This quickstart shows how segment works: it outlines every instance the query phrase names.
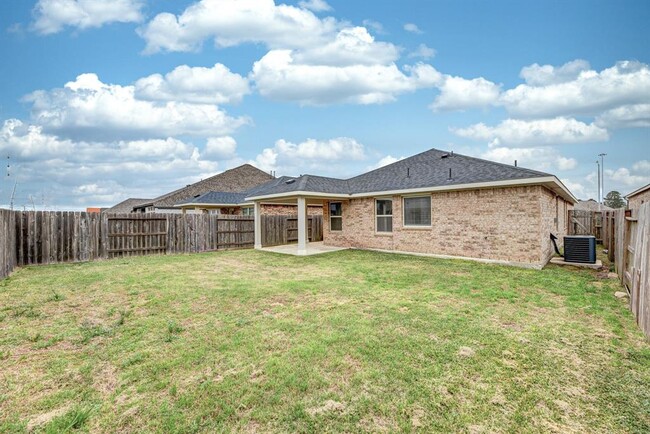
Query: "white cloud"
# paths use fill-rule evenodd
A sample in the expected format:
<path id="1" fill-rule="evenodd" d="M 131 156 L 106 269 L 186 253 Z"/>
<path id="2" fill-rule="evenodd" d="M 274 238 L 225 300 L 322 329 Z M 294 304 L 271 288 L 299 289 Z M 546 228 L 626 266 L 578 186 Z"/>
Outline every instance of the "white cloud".
<path id="1" fill-rule="evenodd" d="M 140 79 L 135 82 L 135 97 L 139 99 L 157 101 L 170 101 L 206 104 L 214 104 L 237 103 L 241 101 L 244 96 L 250 93 L 248 80 L 238 74 L 232 72 L 224 65 L 217 63 L 212 68 L 200 67 L 190 67 L 186 65 L 179 66 L 164 76 L 160 74 L 154 74 Z"/>
<path id="2" fill-rule="evenodd" d="M 605 172 L 606 179 L 622 184 L 628 187 L 632 187 L 645 185 L 650 183 L 650 172 L 646 171 L 641 171 L 641 173 L 634 173 L 627 168 L 622 167 L 615 170 L 607 169 L 603 172 Z"/>
<path id="3" fill-rule="evenodd" d="M 399 58 L 399 49 L 391 43 L 377 42 L 364 27 L 348 27 L 340 31 L 332 41 L 322 46 L 303 50 L 296 50 L 292 52 L 293 61 L 297 64 L 337 66 L 364 65 L 384 65 L 392 63 Z"/>
<path id="4" fill-rule="evenodd" d="M 547 117 L 584 114 L 595 114 L 625 105 L 646 104 L 650 97 L 650 67 L 646 64 L 634 61 L 622 61 L 600 72 L 582 69 L 585 65 L 576 64 L 568 68 L 572 73 L 552 71 L 545 75 L 539 72 L 540 67 L 522 72 L 528 80 L 541 85 L 522 84 L 503 93 L 501 102 L 511 115 L 526 117 Z M 566 81 L 575 73 L 579 74 L 572 80 Z"/>
<path id="5" fill-rule="evenodd" d="M 331 11 L 332 7 L 324 0 L 307 0 L 305 1 L 300 1 L 299 6 L 304 9 L 308 9 L 317 12 Z"/>
<path id="6" fill-rule="evenodd" d="M 37 206 L 45 205 L 62 209 L 76 208 L 88 206 L 110 206 L 128 197 L 153 197 L 207 177 L 227 168 L 244 163 L 236 154 L 234 138 L 210 138 L 203 153 L 198 146 L 173 138 L 126 141 L 77 141 L 59 138 L 54 135 L 45 133 L 39 126 L 26 124 L 16 119 L 5 120 L 0 130 L 0 153 L 11 156 L 12 174 L 18 181 L 17 206 L 23 206 L 30 194 L 37 198 Z M 3 190 L 2 197 L 7 197 L 9 193 Z"/>
<path id="7" fill-rule="evenodd" d="M 527 121 L 528 120 L 506 119 L 496 126 L 488 126 L 482 123 L 475 124 L 466 128 L 450 129 L 457 135 L 470 139 L 488 141 L 491 147 L 528 147 L 549 146 L 561 144 L 603 141 L 608 140 L 609 136 L 607 131 L 593 124 L 588 124 L 569 118 L 557 117 L 559 118 Z"/>
<path id="8" fill-rule="evenodd" d="M 643 160 L 636 162 L 633 166 L 633 170 L 640 172 L 644 172 L 650 174 L 650 161 L 648 160 Z"/>
<path id="9" fill-rule="evenodd" d="M 407 69 L 408 76 L 393 63 L 386 65 L 354 65 L 339 67 L 324 65 L 314 65 L 298 64 L 294 62 L 294 54 L 288 50 L 273 50 L 254 64 L 251 76 L 262 96 L 277 100 L 294 101 L 307 105 L 323 105 L 337 103 L 373 104 L 394 101 L 398 94 L 415 91 L 419 88 L 431 87 L 440 80 L 440 75 L 432 66 L 420 64 Z"/>
<path id="10" fill-rule="evenodd" d="M 59 135 L 80 140 L 100 140 L 154 138 L 182 135 L 207 137 L 228 134 L 247 122 L 246 118 L 232 118 L 214 105 L 185 103 L 172 101 L 161 103 L 138 100 L 135 96 L 135 86 L 123 86 L 102 83 L 95 74 L 81 74 L 75 81 L 67 83 L 63 89 L 56 89 L 49 91 L 35 91 L 24 99 L 32 104 L 32 117 L 35 123 L 42 126 L 45 131 L 55 132 Z"/>
<path id="11" fill-rule="evenodd" d="M 339 23 L 333 18 L 318 19 L 312 11 L 298 7 L 282 4 L 278 5 L 272 0 L 201 0 L 187 8 L 178 16 L 168 13 L 162 13 L 157 15 L 138 32 L 146 40 L 145 52 L 150 53 L 161 51 L 193 51 L 199 49 L 204 39 L 213 38 L 217 46 L 225 47 L 246 43 L 262 43 L 271 48 L 293 48 L 318 46 L 327 40 L 339 28 Z"/>
<path id="12" fill-rule="evenodd" d="M 435 99 L 430 108 L 436 111 L 442 111 L 461 110 L 478 107 L 483 107 L 496 104 L 498 100 L 500 92 L 500 86 L 481 77 L 473 79 L 466 79 L 459 77 L 445 76 L 441 86 L 439 86 L 441 92 Z"/>
<path id="13" fill-rule="evenodd" d="M 236 155 L 237 144 L 234 138 L 227 136 L 222 137 L 213 137 L 208 139 L 206 143 L 205 151 L 205 155 L 211 157 L 215 157 L 218 159 L 230 159 L 235 157 Z"/>
<path id="14" fill-rule="evenodd" d="M 577 160 L 559 155 L 556 149 L 546 147 L 524 148 L 514 148 L 498 147 L 496 148 L 491 148 L 487 151 L 481 154 L 480 157 L 489 160 L 512 165 L 517 161 L 518 166 L 541 171 L 553 171 L 557 170 L 564 171 L 574 169 L 577 165 Z"/>
<path id="15" fill-rule="evenodd" d="M 555 67 L 551 65 L 540 65 L 536 63 L 532 65 L 522 68 L 520 75 L 528 85 L 535 86 L 544 86 L 572 81 L 578 78 L 581 73 L 589 70 L 590 65 L 586 60 L 576 59 L 565 64 L 559 67 Z"/>
<path id="16" fill-rule="evenodd" d="M 417 25 L 413 23 L 406 23 L 403 28 L 408 32 L 418 34 L 423 34 L 423 30 L 422 32 Z"/>
<path id="17" fill-rule="evenodd" d="M 429 59 L 434 57 L 436 53 L 436 50 L 427 46 L 424 44 L 420 44 L 416 50 L 410 53 L 409 53 L 408 57 L 413 58 L 418 58 Z"/>
<path id="18" fill-rule="evenodd" d="M 633 105 L 626 105 L 609 110 L 599 115 L 596 119 L 596 125 L 607 128 L 628 128 L 632 127 L 639 128 L 645 128 L 650 127 L 650 104 L 637 104 Z"/>
<path id="19" fill-rule="evenodd" d="M 586 187 L 583 183 L 574 181 L 566 178 L 562 178 L 561 181 L 576 197 L 584 200 L 589 198 L 593 198 L 597 197 L 597 191 L 592 188 Z"/>
<path id="20" fill-rule="evenodd" d="M 306 173 L 305 170 L 313 171 L 317 174 L 332 173 L 340 173 L 345 170 L 344 166 L 350 162 L 363 160 L 367 157 L 364 145 L 351 138 L 345 137 L 339 137 L 327 140 L 308 139 L 300 143 L 295 143 L 282 139 L 276 141 L 273 148 L 266 148 L 258 155 L 253 163 L 262 170 L 276 170 L 281 173 L 296 175 Z"/>
<path id="21" fill-rule="evenodd" d="M 51 34 L 59 32 L 66 26 L 75 27 L 81 29 L 99 27 L 112 22 L 138 22 L 142 20 L 141 10 L 143 5 L 143 0 L 113 0 L 109 1 L 101 0 L 39 0 L 33 9 L 34 21 L 32 25 L 33 29 L 42 34 Z"/>

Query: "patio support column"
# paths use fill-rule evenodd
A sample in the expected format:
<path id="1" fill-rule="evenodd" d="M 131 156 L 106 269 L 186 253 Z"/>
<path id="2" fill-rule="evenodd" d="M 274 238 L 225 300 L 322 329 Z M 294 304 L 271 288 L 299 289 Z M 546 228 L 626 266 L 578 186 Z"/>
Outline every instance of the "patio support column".
<path id="1" fill-rule="evenodd" d="M 262 249 L 262 237 L 261 214 L 261 204 L 259 201 L 255 201 L 254 204 L 254 249 Z"/>
<path id="2" fill-rule="evenodd" d="M 307 251 L 308 234 L 307 227 L 307 212 L 306 197 L 297 197 L 298 217 L 298 248 L 297 255 L 306 255 Z"/>

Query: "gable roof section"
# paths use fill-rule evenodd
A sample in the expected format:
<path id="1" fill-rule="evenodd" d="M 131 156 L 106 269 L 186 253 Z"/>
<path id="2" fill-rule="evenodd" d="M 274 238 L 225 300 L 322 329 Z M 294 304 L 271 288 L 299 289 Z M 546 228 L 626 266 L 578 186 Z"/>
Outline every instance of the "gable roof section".
<path id="1" fill-rule="evenodd" d="M 245 164 L 240 166 L 226 171 L 156 198 L 147 203 L 138 205 L 139 208 L 150 206 L 154 206 L 157 208 L 173 208 L 176 203 L 190 200 L 198 196 L 212 191 L 236 193 L 244 192 L 254 187 L 273 179 L 273 176 L 249 164 Z"/>
<path id="2" fill-rule="evenodd" d="M 139 205 L 151 202 L 151 199 L 129 198 L 117 204 L 112 207 L 105 210 L 105 212 L 110 213 L 128 213 L 133 212 L 133 208 Z"/>
<path id="3" fill-rule="evenodd" d="M 626 199 L 628 199 L 631 197 L 635 196 L 644 192 L 650 189 L 650 184 L 648 184 L 632 192 L 625 196 Z"/>
<path id="4" fill-rule="evenodd" d="M 578 211 L 582 210 L 587 211 L 610 211 L 614 209 L 599 203 L 593 199 L 585 200 L 579 200 L 577 204 L 573 208 Z"/>
<path id="5" fill-rule="evenodd" d="M 241 193 L 223 192 L 211 191 L 194 198 L 179 202 L 177 206 L 184 205 L 229 205 L 236 206 L 245 202 L 245 194 Z"/>
<path id="6" fill-rule="evenodd" d="M 346 180 L 308 175 L 304 175 L 291 181 L 272 186 L 267 186 L 251 194 L 247 195 L 247 199 L 286 195 L 290 193 L 307 193 L 319 196 L 348 197 L 356 197 L 386 193 L 437 190 L 531 184 L 544 184 L 575 204 L 577 200 L 563 184 L 553 175 L 546 173 L 434 149 L 416 155 Z"/>

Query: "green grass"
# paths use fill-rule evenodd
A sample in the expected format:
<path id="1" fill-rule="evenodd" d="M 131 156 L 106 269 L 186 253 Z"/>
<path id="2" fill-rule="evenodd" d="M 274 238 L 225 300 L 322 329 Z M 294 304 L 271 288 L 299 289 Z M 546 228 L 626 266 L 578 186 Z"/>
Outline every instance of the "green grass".
<path id="1" fill-rule="evenodd" d="M 22 268 L 0 284 L 0 432 L 40 431 L 45 432 L 232 432 L 416 431 L 427 432 L 650 432 L 650 349 L 623 301 L 612 296 L 620 288 L 616 280 L 600 279 L 595 272 L 550 266 L 540 271 L 466 262 L 357 251 L 345 251 L 310 257 L 292 257 L 252 251 L 240 251 L 184 256 L 142 257 L 91 263 Z"/>

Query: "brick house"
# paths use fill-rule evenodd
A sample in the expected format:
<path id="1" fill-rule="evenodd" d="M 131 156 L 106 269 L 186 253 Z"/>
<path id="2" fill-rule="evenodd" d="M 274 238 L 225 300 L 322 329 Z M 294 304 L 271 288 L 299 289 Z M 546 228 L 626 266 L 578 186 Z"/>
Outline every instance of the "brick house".
<path id="1" fill-rule="evenodd" d="M 299 223 L 298 254 L 305 254 L 307 246 L 305 223 L 307 205 L 323 206 L 323 244 L 331 246 L 424 254 L 433 256 L 472 259 L 537 268 L 543 267 L 554 254 L 550 234 L 556 235 L 560 242 L 566 233 L 568 212 L 578 200 L 554 175 L 433 149 L 422 153 L 347 180 L 307 175 L 288 179 L 261 187 L 245 198 L 257 208 L 264 202 L 297 204 Z M 257 236 L 260 221 L 256 219 L 256 248 L 261 248 L 261 239 Z"/>
<path id="2" fill-rule="evenodd" d="M 628 207 L 626 208 L 633 210 L 633 213 L 637 212 L 642 204 L 650 201 L 650 183 L 640 188 L 625 196 L 628 202 Z"/>

